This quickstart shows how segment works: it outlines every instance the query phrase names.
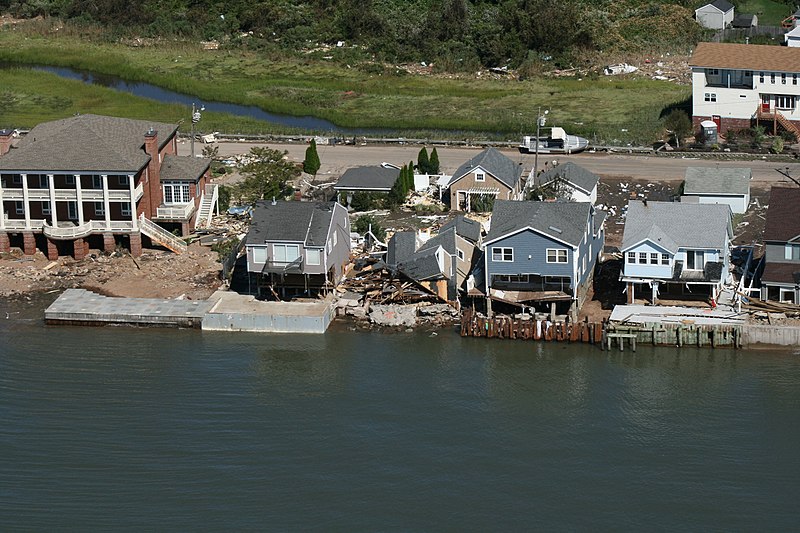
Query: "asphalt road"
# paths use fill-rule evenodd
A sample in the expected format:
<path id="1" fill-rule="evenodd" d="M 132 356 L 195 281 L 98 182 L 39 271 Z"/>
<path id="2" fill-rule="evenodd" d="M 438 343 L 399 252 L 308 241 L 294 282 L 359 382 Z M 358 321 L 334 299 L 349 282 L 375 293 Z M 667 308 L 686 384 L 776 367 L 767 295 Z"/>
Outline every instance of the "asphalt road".
<path id="1" fill-rule="evenodd" d="M 561 162 L 572 161 L 601 176 L 640 179 L 657 182 L 679 181 L 683 179 L 686 168 L 691 166 L 714 167 L 748 167 L 752 169 L 754 181 L 763 186 L 781 183 L 792 184 L 789 180 L 775 170 L 788 168 L 791 175 L 800 178 L 800 163 L 790 163 L 757 159 L 752 160 L 734 159 L 726 160 L 691 158 L 683 158 L 679 156 L 606 153 L 584 153 L 572 155 L 539 154 L 539 169 L 547 162 L 554 160 Z M 382 145 L 370 145 L 362 146 L 342 145 L 330 146 L 317 146 L 322 168 L 316 177 L 324 181 L 336 179 L 347 169 L 352 167 L 374 165 L 386 162 L 401 165 L 410 161 L 416 161 L 420 146 Z M 224 157 L 248 153 L 252 146 L 263 146 L 286 151 L 292 160 L 300 162 L 304 159 L 307 145 L 297 144 L 226 142 L 217 144 L 220 156 Z M 478 153 L 479 148 L 447 147 L 437 147 L 441 170 L 446 173 L 452 173 L 464 162 Z M 501 151 L 513 160 L 519 162 L 528 173 L 534 166 L 534 155 L 521 153 L 510 149 Z M 182 141 L 179 146 L 179 155 L 190 155 L 189 141 Z M 200 153 L 204 145 L 196 142 L 195 147 L 196 153 Z"/>

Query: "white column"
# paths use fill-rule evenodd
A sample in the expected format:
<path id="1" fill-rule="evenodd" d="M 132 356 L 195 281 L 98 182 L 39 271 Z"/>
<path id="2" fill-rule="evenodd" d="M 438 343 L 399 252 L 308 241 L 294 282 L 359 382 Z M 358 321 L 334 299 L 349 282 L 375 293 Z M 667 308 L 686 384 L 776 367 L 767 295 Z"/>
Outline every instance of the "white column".
<path id="1" fill-rule="evenodd" d="M 131 220 L 134 230 L 136 227 L 136 218 L 137 208 L 135 199 L 134 175 L 128 175 L 130 198 Z"/>
<path id="2" fill-rule="evenodd" d="M 53 227 L 57 227 L 57 214 L 55 193 L 54 180 L 54 175 L 50 174 L 47 176 L 49 192 L 50 202 L 51 219 L 51 223 Z"/>
<path id="3" fill-rule="evenodd" d="M 0 230 L 4 230 L 5 228 L 5 216 L 3 200 L 3 187 L 1 183 L 0 185 Z"/>
<path id="4" fill-rule="evenodd" d="M 81 178 L 80 174 L 75 174 L 76 186 L 76 199 L 77 205 L 78 225 L 82 226 L 84 223 L 83 204 L 82 195 L 82 191 Z"/>
<path id="5" fill-rule="evenodd" d="M 23 189 L 23 206 L 25 221 L 25 228 L 29 230 L 31 229 L 31 224 L 29 206 L 29 196 L 28 189 L 27 174 L 21 174 Z"/>
<path id="6" fill-rule="evenodd" d="M 103 198 L 104 206 L 105 218 L 106 230 L 110 229 L 111 225 L 110 212 L 109 189 L 108 188 L 108 176 L 104 174 L 105 175 L 101 175 L 102 179 Z"/>

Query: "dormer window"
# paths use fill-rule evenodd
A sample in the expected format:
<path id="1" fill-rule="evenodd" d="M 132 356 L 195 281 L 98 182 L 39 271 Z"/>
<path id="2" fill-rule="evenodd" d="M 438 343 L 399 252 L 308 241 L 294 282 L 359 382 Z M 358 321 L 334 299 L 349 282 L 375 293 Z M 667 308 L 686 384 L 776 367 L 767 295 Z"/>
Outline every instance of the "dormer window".
<path id="1" fill-rule="evenodd" d="M 485 180 L 485 173 L 480 171 L 477 171 L 475 174 L 475 181 L 478 182 L 484 182 Z"/>

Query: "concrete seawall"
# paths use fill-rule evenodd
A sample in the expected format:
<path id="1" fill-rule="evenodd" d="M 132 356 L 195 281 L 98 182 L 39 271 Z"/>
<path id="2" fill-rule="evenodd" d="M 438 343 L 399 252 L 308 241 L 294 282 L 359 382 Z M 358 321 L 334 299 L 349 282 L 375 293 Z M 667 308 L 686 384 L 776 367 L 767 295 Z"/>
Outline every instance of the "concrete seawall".
<path id="1" fill-rule="evenodd" d="M 800 329 L 799 327 L 747 325 L 742 328 L 743 342 L 745 346 L 766 345 L 780 347 L 795 346 L 800 348 Z"/>

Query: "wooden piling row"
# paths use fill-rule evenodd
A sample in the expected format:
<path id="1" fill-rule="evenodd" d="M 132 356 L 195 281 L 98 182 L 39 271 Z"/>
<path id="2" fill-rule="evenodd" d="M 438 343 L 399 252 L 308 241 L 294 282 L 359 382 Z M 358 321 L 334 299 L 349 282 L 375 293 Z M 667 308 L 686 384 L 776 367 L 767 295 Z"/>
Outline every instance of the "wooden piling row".
<path id="1" fill-rule="evenodd" d="M 461 336 L 477 337 L 566 342 L 579 342 L 593 344 L 602 344 L 604 325 L 597 323 L 591 323 L 586 321 L 574 323 L 527 320 L 516 319 L 506 316 L 487 317 L 479 315 L 469 308 L 463 311 L 461 319 Z"/>

